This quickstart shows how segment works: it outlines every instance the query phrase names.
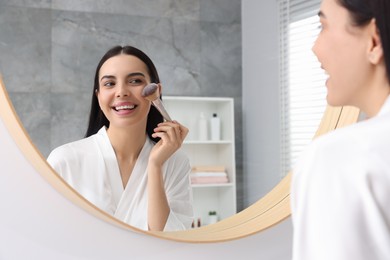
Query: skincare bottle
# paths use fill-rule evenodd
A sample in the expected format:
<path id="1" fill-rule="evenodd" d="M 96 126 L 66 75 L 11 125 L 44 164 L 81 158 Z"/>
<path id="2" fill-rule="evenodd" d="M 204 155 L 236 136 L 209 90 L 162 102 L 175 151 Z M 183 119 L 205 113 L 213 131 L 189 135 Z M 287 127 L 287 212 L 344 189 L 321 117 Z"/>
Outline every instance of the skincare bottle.
<path id="1" fill-rule="evenodd" d="M 211 136 L 211 140 L 215 141 L 219 141 L 220 139 L 220 129 L 221 131 L 220 123 L 221 125 L 220 118 L 216 115 L 218 114 L 214 113 L 212 118 L 210 120 Z"/>
<path id="2" fill-rule="evenodd" d="M 199 130 L 198 128 L 199 132 L 197 133 L 199 133 L 198 138 L 200 141 L 204 141 L 208 140 L 208 123 L 203 112 L 201 112 L 199 118 L 199 126 L 198 124 Z"/>

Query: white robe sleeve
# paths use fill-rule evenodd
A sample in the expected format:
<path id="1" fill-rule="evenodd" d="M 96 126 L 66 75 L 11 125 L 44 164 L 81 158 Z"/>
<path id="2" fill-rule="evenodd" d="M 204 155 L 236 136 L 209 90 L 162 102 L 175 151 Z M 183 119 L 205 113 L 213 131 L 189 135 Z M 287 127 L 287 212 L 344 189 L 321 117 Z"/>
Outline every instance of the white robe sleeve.
<path id="1" fill-rule="evenodd" d="M 97 144 L 97 140 L 96 135 L 63 145 L 54 149 L 50 154 L 47 159 L 48 162 L 57 173 L 61 177 L 78 193 L 95 205 L 108 213 L 113 215 L 117 207 L 117 203 L 114 196 L 113 189 L 110 182 L 108 168 L 113 168 L 108 165 L 109 159 L 105 159 L 101 150 Z M 118 170 L 115 168 L 110 170 L 112 174 L 118 174 Z"/>
<path id="2" fill-rule="evenodd" d="M 347 131 L 345 134 L 337 135 L 314 141 L 301 158 L 294 170 L 291 194 L 292 199 L 291 203 L 294 231 L 293 260 L 319 260 L 323 259 L 341 260 L 352 259 L 356 260 L 377 259 L 390 259 L 390 163 L 373 151 L 379 151 L 379 154 L 386 154 L 390 151 L 380 151 L 380 147 L 369 148 L 359 136 L 351 136 Z"/>
<path id="3" fill-rule="evenodd" d="M 165 179 L 165 187 L 168 203 L 170 208 L 170 212 L 165 226 L 163 231 L 173 231 L 189 229 L 191 226 L 193 219 L 193 209 L 192 205 L 193 203 L 192 190 L 190 180 L 190 172 L 191 170 L 188 158 L 185 154 L 179 151 L 171 158 L 171 162 L 167 165 Z"/>
<path id="4" fill-rule="evenodd" d="M 48 155 L 47 161 L 51 166 L 57 173 L 57 174 L 66 179 L 66 175 L 72 176 L 68 173 L 72 172 L 72 168 L 76 168 L 74 164 L 77 164 L 78 159 L 76 160 L 72 160 L 72 154 L 67 151 L 61 147 L 55 149 Z"/>

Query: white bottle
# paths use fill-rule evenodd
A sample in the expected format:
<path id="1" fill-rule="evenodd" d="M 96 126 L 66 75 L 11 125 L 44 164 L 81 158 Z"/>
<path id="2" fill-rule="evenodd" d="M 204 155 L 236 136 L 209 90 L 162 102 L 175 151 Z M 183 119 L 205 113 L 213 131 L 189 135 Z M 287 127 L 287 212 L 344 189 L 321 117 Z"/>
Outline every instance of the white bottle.
<path id="1" fill-rule="evenodd" d="M 219 141 L 221 138 L 221 126 L 220 118 L 216 115 L 218 114 L 214 113 L 213 116 L 210 121 L 211 135 L 211 140 L 215 141 Z"/>
<path id="2" fill-rule="evenodd" d="M 201 112 L 199 118 L 199 122 L 198 128 L 199 126 L 198 133 L 198 137 L 199 141 L 204 141 L 208 140 L 208 123 L 203 112 Z"/>

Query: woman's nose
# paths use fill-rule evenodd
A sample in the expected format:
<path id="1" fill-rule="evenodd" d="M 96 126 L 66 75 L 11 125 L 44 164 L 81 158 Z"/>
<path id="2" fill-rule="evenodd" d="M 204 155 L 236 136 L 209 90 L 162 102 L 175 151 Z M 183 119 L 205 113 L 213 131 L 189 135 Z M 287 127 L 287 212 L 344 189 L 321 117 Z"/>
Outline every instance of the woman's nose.
<path id="1" fill-rule="evenodd" d="M 131 93 L 129 89 L 126 85 L 127 84 L 121 83 L 123 84 L 119 84 L 117 89 L 118 89 L 117 93 L 117 97 L 126 97 L 131 95 Z"/>

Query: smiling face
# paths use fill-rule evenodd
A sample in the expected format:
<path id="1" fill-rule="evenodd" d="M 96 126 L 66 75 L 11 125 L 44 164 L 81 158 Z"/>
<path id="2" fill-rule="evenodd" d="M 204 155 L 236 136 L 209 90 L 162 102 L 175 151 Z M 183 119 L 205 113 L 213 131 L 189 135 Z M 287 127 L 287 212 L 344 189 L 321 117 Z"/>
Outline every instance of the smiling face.
<path id="1" fill-rule="evenodd" d="M 353 25 L 350 15 L 347 9 L 338 4 L 336 0 L 323 0 L 321 6 L 319 13 L 322 29 L 313 47 L 313 51 L 320 62 L 323 68 L 329 76 L 326 85 L 328 91 L 327 96 L 328 103 L 333 106 L 352 105 L 360 107 L 364 101 L 372 79 L 372 67 L 367 57 L 370 49 L 370 40 L 368 26 L 357 27 Z"/>
<path id="2" fill-rule="evenodd" d="M 104 62 L 99 72 L 99 89 L 96 94 L 100 107 L 104 114 L 110 122 L 110 128 L 122 127 L 126 127 L 134 125 L 138 125 L 144 130 L 146 126 L 147 116 L 150 109 L 150 102 L 144 99 L 141 94 L 144 87 L 150 82 L 150 78 L 148 70 L 144 62 L 132 55 L 121 54 L 110 58 Z"/>

